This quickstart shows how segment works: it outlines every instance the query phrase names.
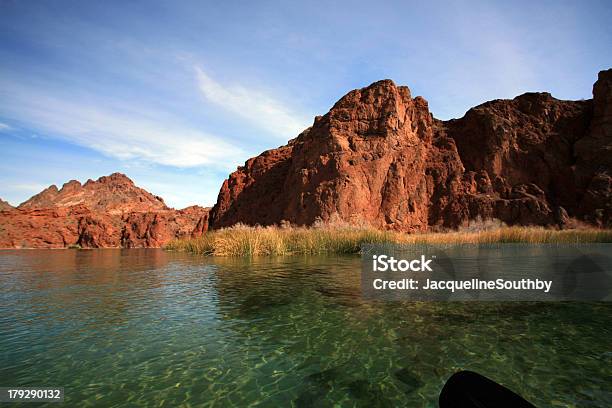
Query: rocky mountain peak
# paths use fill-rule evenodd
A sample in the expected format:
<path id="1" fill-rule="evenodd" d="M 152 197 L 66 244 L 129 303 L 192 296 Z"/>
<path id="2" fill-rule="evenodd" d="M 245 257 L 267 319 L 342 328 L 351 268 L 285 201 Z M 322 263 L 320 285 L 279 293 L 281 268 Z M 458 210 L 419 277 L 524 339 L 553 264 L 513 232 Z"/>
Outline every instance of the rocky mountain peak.
<path id="1" fill-rule="evenodd" d="M 391 132 L 400 130 L 406 124 L 411 125 L 417 111 L 428 111 L 427 104 L 422 98 L 416 99 L 411 98 L 410 90 L 404 86 L 396 86 L 392 80 L 383 80 L 373 83 L 367 87 L 351 91 L 340 99 L 323 118 L 328 120 L 319 120 L 313 128 L 316 132 L 317 127 L 324 127 L 332 133 L 340 134 L 344 133 L 348 136 L 369 137 L 387 137 Z"/>
<path id="2" fill-rule="evenodd" d="M 81 183 L 77 180 L 70 180 L 62 185 L 61 191 L 65 193 L 69 192 L 70 191 L 77 191 L 82 187 Z"/>
<path id="3" fill-rule="evenodd" d="M 18 206 L 18 208 L 28 209 L 32 208 L 43 208 L 52 207 L 55 200 L 59 192 L 58 187 L 54 184 L 48 187 L 39 193 L 33 196 L 29 199 Z"/>
<path id="4" fill-rule="evenodd" d="M 392 80 L 382 80 L 363 88 L 351 91 L 337 101 L 326 115 L 316 118 L 314 124 L 286 146 L 270 150 L 247 162 L 245 166 L 232 174 L 220 191 L 218 204 L 212 209 L 211 222 L 214 227 L 230 225 L 240 220 L 252 224 L 264 224 L 277 223 L 284 219 L 300 224 L 311 224 L 317 219 L 329 220 L 335 213 L 346 213 L 351 221 L 362 219 L 376 219 L 376 226 L 383 226 L 385 217 L 394 222 L 406 223 L 405 229 L 411 229 L 412 222 L 404 214 L 406 210 L 385 212 L 404 198 L 394 192 L 397 183 L 413 188 L 418 196 L 424 188 L 414 173 L 422 172 L 433 139 L 434 123 L 425 100 L 420 97 L 412 98 L 408 87 L 396 86 Z M 370 194 L 365 190 L 376 190 L 377 194 Z M 426 212 L 422 211 L 419 217 L 426 217 Z"/>
<path id="5" fill-rule="evenodd" d="M 134 185 L 133 181 L 128 177 L 124 174 L 119 172 L 115 172 L 107 176 L 102 176 L 96 180 L 97 183 L 106 184 L 127 185 L 132 186 Z"/>
<path id="6" fill-rule="evenodd" d="M 82 205 L 94 211 L 101 211 L 116 214 L 137 211 L 154 211 L 167 210 L 168 208 L 160 197 L 151 194 L 145 190 L 136 186 L 131 179 L 120 173 L 114 173 L 108 176 L 99 177 L 96 181 L 90 180 L 83 184 L 76 180 L 72 180 L 64 184 L 59 191 L 55 185 L 51 186 L 20 205 L 19 209 L 35 209 L 69 207 L 77 205 Z"/>
<path id="7" fill-rule="evenodd" d="M 0 211 L 5 211 L 14 209 L 14 207 L 12 206 L 7 202 L 1 199 L 0 200 Z"/>

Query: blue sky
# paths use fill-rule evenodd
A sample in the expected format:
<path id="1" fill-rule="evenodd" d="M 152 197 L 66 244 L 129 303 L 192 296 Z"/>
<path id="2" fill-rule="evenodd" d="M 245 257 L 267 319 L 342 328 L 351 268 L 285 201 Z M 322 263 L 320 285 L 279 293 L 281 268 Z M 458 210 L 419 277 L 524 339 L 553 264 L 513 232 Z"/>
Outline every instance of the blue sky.
<path id="1" fill-rule="evenodd" d="M 346 92 L 386 77 L 411 88 L 413 95 L 425 96 L 435 117 L 443 119 L 462 116 L 468 108 L 490 99 L 510 98 L 527 91 L 549 91 L 559 99 L 589 98 L 598 71 L 612 66 L 612 7 L 609 1 L 450 2 L 268 1 L 38 1 L 0 0 L 0 197 L 16 205 L 51 184 L 60 185 L 71 179 L 85 180 L 120 171 L 151 192 L 163 196 L 170 206 L 212 205 L 226 176 L 250 156 L 283 144 L 312 123 L 313 116 L 323 114 Z"/>

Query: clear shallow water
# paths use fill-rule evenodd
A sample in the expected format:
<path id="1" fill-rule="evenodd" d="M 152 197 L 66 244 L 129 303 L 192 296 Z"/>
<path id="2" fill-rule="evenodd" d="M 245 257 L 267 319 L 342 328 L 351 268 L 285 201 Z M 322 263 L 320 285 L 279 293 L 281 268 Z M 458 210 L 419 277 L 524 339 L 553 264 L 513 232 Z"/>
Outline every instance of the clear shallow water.
<path id="1" fill-rule="evenodd" d="M 445 380 L 458 369 L 475 370 L 515 390 L 540 407 L 612 407 L 612 304 L 574 303 L 413 303 L 364 301 L 360 291 L 360 260 L 356 257 L 308 257 L 241 259 L 214 259 L 153 250 L 31 251 L 0 251 L 0 386 L 64 386 L 68 406 L 264 406 L 437 406 L 437 396 Z"/>

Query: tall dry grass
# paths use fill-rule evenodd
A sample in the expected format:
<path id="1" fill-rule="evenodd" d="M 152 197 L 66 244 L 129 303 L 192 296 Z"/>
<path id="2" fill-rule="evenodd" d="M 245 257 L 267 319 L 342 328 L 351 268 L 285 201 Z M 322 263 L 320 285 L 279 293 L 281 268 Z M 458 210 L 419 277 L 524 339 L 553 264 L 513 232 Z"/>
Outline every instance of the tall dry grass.
<path id="1" fill-rule="evenodd" d="M 563 244 L 612 242 L 612 230 L 592 229 L 568 230 L 555 230 L 531 227 L 502 227 L 492 230 L 413 234 L 386 231 L 368 227 L 352 227 L 348 226 L 308 228 L 300 227 L 252 227 L 237 225 L 232 227 L 208 232 L 199 238 L 174 240 L 167 244 L 166 249 L 218 256 L 288 255 L 305 254 L 349 254 L 358 253 L 363 244 L 387 243 L 410 244 L 449 244 L 512 243 L 556 243 Z"/>

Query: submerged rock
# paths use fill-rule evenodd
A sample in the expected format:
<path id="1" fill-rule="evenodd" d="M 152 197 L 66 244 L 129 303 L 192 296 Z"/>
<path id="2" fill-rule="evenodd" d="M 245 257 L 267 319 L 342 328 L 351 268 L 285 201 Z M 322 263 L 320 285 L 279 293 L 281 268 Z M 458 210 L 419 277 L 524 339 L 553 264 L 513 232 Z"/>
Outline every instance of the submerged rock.
<path id="1" fill-rule="evenodd" d="M 405 393 L 411 393 L 415 391 L 424 385 L 422 381 L 413 373 L 407 368 L 402 368 L 394 373 L 395 377 L 400 381 L 406 386 Z"/>
<path id="2" fill-rule="evenodd" d="M 348 389 L 351 396 L 358 402 L 358 406 L 371 407 L 393 407 L 397 405 L 387 398 L 385 392 L 380 385 L 363 379 L 358 379 L 348 384 Z"/>

